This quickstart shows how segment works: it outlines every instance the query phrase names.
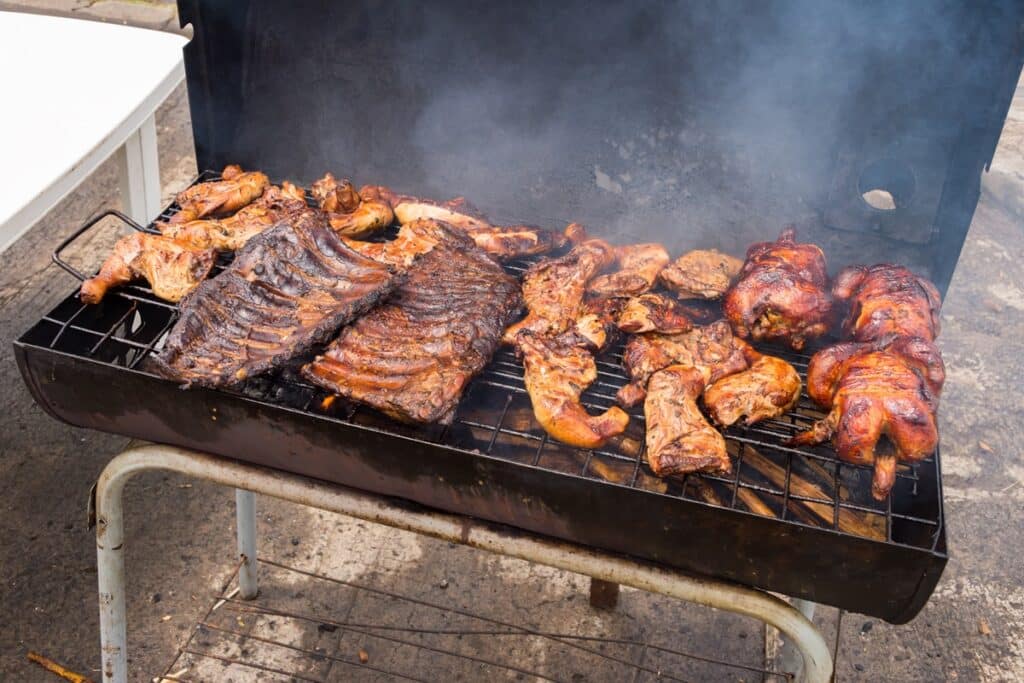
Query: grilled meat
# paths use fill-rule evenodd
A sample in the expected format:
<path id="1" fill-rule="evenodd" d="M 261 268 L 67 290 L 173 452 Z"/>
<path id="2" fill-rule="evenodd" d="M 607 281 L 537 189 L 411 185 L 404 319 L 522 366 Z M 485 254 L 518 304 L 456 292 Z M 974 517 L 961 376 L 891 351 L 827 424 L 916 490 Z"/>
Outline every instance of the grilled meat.
<path id="1" fill-rule="evenodd" d="M 826 266 L 823 252 L 816 245 L 796 243 L 794 227 L 785 228 L 776 242 L 759 243 L 750 247 L 739 279 L 726 294 L 722 308 L 738 336 L 758 340 L 778 339 L 786 341 L 796 350 L 802 349 L 806 340 L 824 335 L 829 327 L 832 300 L 826 289 Z"/>
<path id="2" fill-rule="evenodd" d="M 136 232 L 119 239 L 96 276 L 83 282 L 80 289 L 81 300 L 88 304 L 98 304 L 109 289 L 141 278 L 147 280 L 156 296 L 167 301 L 176 302 L 180 300 L 206 278 L 215 263 L 216 253 L 213 249 L 198 248 L 165 236 Z"/>
<path id="3" fill-rule="evenodd" d="M 440 234 L 437 227 L 438 222 L 430 220 L 417 220 L 402 226 L 395 239 L 383 242 L 372 242 L 356 240 L 342 235 L 341 239 L 352 249 L 368 257 L 394 266 L 401 270 L 409 267 L 420 256 L 430 251 L 438 242 Z"/>
<path id="4" fill-rule="evenodd" d="M 365 196 L 357 193 L 348 179 L 339 182 L 330 172 L 323 176 L 312 185 L 312 193 L 321 209 L 327 213 L 332 228 L 339 234 L 351 238 L 362 237 L 388 226 L 394 221 L 394 215 L 390 201 L 369 185 Z"/>
<path id="5" fill-rule="evenodd" d="M 421 218 L 441 221 L 465 231 L 483 249 L 492 256 L 500 260 L 542 254 L 564 245 L 565 239 L 556 233 L 539 227 L 526 225 L 506 226 L 494 225 L 462 197 L 443 202 L 397 194 L 382 186 L 368 186 L 360 189 L 360 196 L 373 196 L 388 200 L 393 208 L 395 216 L 401 225 Z"/>
<path id="6" fill-rule="evenodd" d="M 184 223 L 156 223 L 163 235 L 198 248 L 211 248 L 221 251 L 234 251 L 240 248 L 252 237 L 278 222 L 292 218 L 307 209 L 303 190 L 286 181 L 280 188 L 273 186 L 267 188 L 259 198 L 241 209 L 233 215 L 222 219 L 200 219 Z"/>
<path id="7" fill-rule="evenodd" d="M 650 290 L 654 285 L 659 274 L 668 263 L 670 259 L 668 252 L 662 245 L 653 243 L 615 247 L 615 256 L 620 269 L 616 272 L 596 277 L 587 287 L 588 292 L 602 296 L 619 297 L 631 297 L 640 295 Z"/>
<path id="8" fill-rule="evenodd" d="M 160 354 L 152 359 L 153 371 L 187 385 L 221 386 L 233 384 L 275 367 L 327 340 L 336 330 L 386 297 L 400 280 L 392 268 L 358 254 L 347 247 L 330 228 L 321 212 L 309 210 L 250 239 L 227 269 L 214 278 L 204 282 L 180 304 L 180 316 Z"/>
<path id="9" fill-rule="evenodd" d="M 549 435 L 562 442 L 581 448 L 599 448 L 610 438 L 624 432 L 629 419 L 624 411 L 614 406 L 598 416 L 591 416 L 580 403 L 580 395 L 597 377 L 596 363 L 592 354 L 584 348 L 585 342 L 572 332 L 556 336 L 539 334 L 527 329 L 516 336 L 516 348 L 523 361 L 525 383 L 537 420 Z"/>
<path id="10" fill-rule="evenodd" d="M 687 365 L 672 365 L 651 375 L 644 407 L 646 422 L 646 451 L 648 463 L 655 474 L 663 477 L 694 472 L 726 474 L 732 471 L 724 437 L 707 422 L 697 406 L 697 399 L 704 390 L 707 378 L 699 369 Z"/>
<path id="11" fill-rule="evenodd" d="M 606 347 L 613 340 L 617 337 L 616 321 L 622 308 L 623 300 L 612 297 L 602 297 L 589 295 L 584 297 L 580 315 L 572 325 L 572 330 L 586 341 L 586 345 L 592 352 L 597 353 Z"/>
<path id="12" fill-rule="evenodd" d="M 433 239 L 433 247 L 409 269 L 408 276 L 389 301 L 345 327 L 324 353 L 302 369 L 304 376 L 314 383 L 344 397 L 370 405 L 396 419 L 413 423 L 450 423 L 464 389 L 470 379 L 488 363 L 509 320 L 521 306 L 518 283 L 460 231 L 434 221 L 418 221 L 401 229 L 416 226 L 422 240 Z"/>
<path id="13" fill-rule="evenodd" d="M 935 286 L 928 280 L 915 274 L 905 267 L 891 264 L 879 264 L 872 266 L 851 266 L 840 272 L 833 284 L 832 293 L 836 300 L 848 304 L 849 310 L 843 325 L 844 334 L 858 341 L 874 341 L 893 334 L 934 340 L 939 335 L 941 299 Z"/>
<path id="14" fill-rule="evenodd" d="M 739 274 L 744 264 L 741 260 L 712 249 L 691 251 L 681 256 L 661 271 L 660 280 L 665 287 L 676 293 L 680 299 L 720 299 Z"/>
<path id="15" fill-rule="evenodd" d="M 831 438 L 840 458 L 856 464 L 874 464 L 872 495 L 882 501 L 889 493 L 894 483 L 897 461 L 914 462 L 929 456 L 937 447 L 936 411 L 945 373 L 940 353 L 931 341 L 917 337 L 889 337 L 873 342 L 839 344 L 820 351 L 812 358 L 808 372 L 808 392 L 814 401 L 830 410 L 829 414 L 807 431 L 791 439 L 790 443 L 798 445 L 820 443 Z"/>
<path id="16" fill-rule="evenodd" d="M 677 301 L 663 294 L 649 293 L 628 299 L 617 317 L 617 327 L 624 332 L 633 333 L 659 332 L 665 334 L 678 334 L 692 329 L 693 324 Z"/>
<path id="17" fill-rule="evenodd" d="M 631 407 L 643 399 L 648 381 L 654 373 L 671 365 L 680 365 L 696 368 L 705 379 L 705 385 L 713 383 L 723 377 L 746 369 L 748 365 L 743 350 L 734 338 L 729 326 L 723 319 L 707 326 L 697 327 L 687 332 L 673 335 L 649 333 L 637 335 L 630 339 L 623 352 L 623 364 L 632 381 L 619 390 L 616 401 L 624 407 Z"/>
<path id="18" fill-rule="evenodd" d="M 321 178 L 313 183 L 311 187 L 311 192 L 319 207 L 327 213 L 348 213 L 354 211 L 359 205 L 362 199 L 348 178 L 339 182 L 332 173 L 328 172 Z"/>
<path id="19" fill-rule="evenodd" d="M 566 331 L 583 313 L 584 293 L 587 282 L 612 261 L 613 248 L 603 240 L 581 238 L 582 229 L 574 224 L 567 228 L 567 234 L 572 234 L 581 240 L 569 253 L 557 258 L 540 261 L 529 268 L 523 278 L 522 291 L 528 311 L 527 317 L 507 329 L 503 338 L 504 343 L 513 344 L 517 334 L 526 329 L 541 334 L 556 335 Z"/>
<path id="20" fill-rule="evenodd" d="M 737 339 L 750 366 L 746 370 L 721 378 L 709 386 L 704 393 L 703 402 L 708 414 L 715 423 L 722 426 L 730 426 L 745 418 L 744 423 L 750 425 L 765 419 L 778 417 L 793 407 L 799 399 L 801 386 L 800 378 L 794 367 L 780 358 L 759 353 L 744 342 Z"/>
<path id="21" fill-rule="evenodd" d="M 196 184 L 179 193 L 176 198 L 180 210 L 169 219 L 168 223 L 186 223 L 200 218 L 230 215 L 260 197 L 270 184 L 266 175 L 260 172 L 243 172 L 238 165 L 229 165 L 222 170 L 221 180 Z"/>

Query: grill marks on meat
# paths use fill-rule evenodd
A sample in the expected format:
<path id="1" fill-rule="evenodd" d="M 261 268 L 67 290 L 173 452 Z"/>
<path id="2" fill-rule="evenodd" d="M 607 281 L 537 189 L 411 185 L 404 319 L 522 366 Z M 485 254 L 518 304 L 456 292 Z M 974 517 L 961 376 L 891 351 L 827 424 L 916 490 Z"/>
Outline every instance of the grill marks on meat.
<path id="1" fill-rule="evenodd" d="M 216 253 L 213 249 L 197 248 L 164 236 L 137 232 L 119 239 L 96 276 L 83 282 L 80 289 L 80 298 L 86 304 L 98 304 L 109 289 L 141 278 L 148 281 L 155 295 L 167 301 L 177 302 L 194 289 L 205 279 L 215 263 Z"/>
<path id="2" fill-rule="evenodd" d="M 713 249 L 691 251 L 681 256 L 661 271 L 659 278 L 664 286 L 675 293 L 681 299 L 699 299 L 714 300 L 722 297 L 739 274 L 743 266 L 743 261 Z"/>
<path id="3" fill-rule="evenodd" d="M 431 232 L 435 244 L 409 271 L 408 277 L 386 304 L 379 306 L 344 329 L 324 354 L 303 368 L 303 375 L 315 384 L 350 399 L 370 405 L 396 419 L 413 423 L 450 423 L 465 386 L 489 361 L 509 320 L 518 312 L 521 303 L 517 282 L 461 232 L 433 221 L 418 221 L 402 228 L 415 227 L 422 242 Z"/>
<path id="4" fill-rule="evenodd" d="M 592 354 L 583 347 L 585 343 L 573 333 L 551 336 L 524 330 L 516 338 L 516 347 L 524 366 L 525 385 L 531 401 L 535 417 L 548 434 L 560 441 L 581 448 L 597 448 L 605 444 L 607 440 L 624 432 L 628 423 L 628 415 L 618 407 L 612 407 L 599 416 L 590 415 L 580 402 L 580 396 L 597 378 L 596 363 Z"/>
<path id="5" fill-rule="evenodd" d="M 175 198 L 181 210 L 167 221 L 173 223 L 185 223 L 209 216 L 225 216 L 233 213 L 260 197 L 270 184 L 267 176 L 260 172 L 244 172 L 238 165 L 228 165 L 223 169 L 220 180 L 196 184 L 179 193 Z"/>
<path id="6" fill-rule="evenodd" d="M 742 348 L 737 344 L 727 322 L 721 320 L 706 326 L 697 327 L 687 332 L 673 335 L 654 333 L 636 335 L 629 340 L 623 352 L 623 364 L 632 381 L 619 390 L 616 401 L 624 407 L 631 407 L 643 399 L 648 381 L 657 371 L 672 365 L 680 365 L 696 368 L 705 379 L 705 385 L 710 384 L 723 377 L 746 369 L 748 364 Z"/>
<path id="7" fill-rule="evenodd" d="M 279 222 L 293 218 L 307 209 L 304 191 L 286 180 L 280 188 L 274 186 L 268 187 L 258 199 L 237 211 L 234 215 L 221 219 L 200 219 L 185 223 L 171 222 L 156 224 L 163 235 L 197 248 L 211 248 L 220 251 L 234 251 L 239 249 L 252 237 Z"/>
<path id="8" fill-rule="evenodd" d="M 706 421 L 697 404 L 697 399 L 705 389 L 706 377 L 698 368 L 685 365 L 672 365 L 651 375 L 644 407 L 646 422 L 646 451 L 648 464 L 656 475 L 664 477 L 700 471 L 717 474 L 728 474 L 732 468 L 724 437 Z"/>
<path id="9" fill-rule="evenodd" d="M 648 291 L 654 286 L 659 274 L 670 261 L 669 253 L 661 244 L 648 243 L 616 247 L 614 251 L 620 269 L 616 272 L 597 277 L 591 281 L 587 288 L 589 292 L 602 296 L 621 297 L 631 297 L 640 295 Z"/>
<path id="10" fill-rule="evenodd" d="M 941 300 L 938 291 L 930 281 L 915 274 L 905 267 L 891 264 L 879 264 L 872 266 L 853 266 L 845 268 L 834 281 L 832 293 L 836 300 L 848 304 L 849 310 L 843 325 L 843 334 L 863 342 L 874 341 L 893 334 L 934 340 L 939 335 Z"/>
<path id="11" fill-rule="evenodd" d="M 672 298 L 659 293 L 648 293 L 630 299 L 624 304 L 616 322 L 618 329 L 624 332 L 635 334 L 639 333 L 656 332 L 667 334 L 678 334 L 692 329 L 693 325 L 682 306 Z"/>
<path id="12" fill-rule="evenodd" d="M 796 243 L 795 228 L 789 227 L 782 231 L 777 241 L 751 245 L 738 282 L 726 294 L 722 308 L 738 336 L 744 338 L 751 337 L 756 340 L 783 340 L 796 350 L 802 349 L 806 340 L 824 335 L 828 331 L 832 300 L 826 289 L 826 268 L 824 254 L 817 245 Z"/>
<path id="13" fill-rule="evenodd" d="M 581 227 L 574 224 L 567 228 L 567 233 L 580 237 L 579 242 L 566 254 L 558 258 L 544 260 L 531 266 L 523 276 L 522 291 L 528 311 L 526 318 L 507 329 L 502 341 L 512 345 L 519 333 L 526 330 L 539 334 L 557 335 L 567 331 L 584 312 L 584 294 L 588 281 L 611 263 L 613 256 L 613 247 L 603 240 L 586 238 Z"/>
<path id="14" fill-rule="evenodd" d="M 329 338 L 337 329 L 373 306 L 390 293 L 399 281 L 394 269 L 353 252 L 341 242 L 319 212 L 306 211 L 291 221 L 276 226 L 252 238 L 237 255 L 233 263 L 217 277 L 204 282 L 180 304 L 180 316 L 160 354 L 152 359 L 152 368 L 162 376 L 190 385 L 217 386 L 230 385 L 275 367 Z"/>
<path id="15" fill-rule="evenodd" d="M 934 453 L 938 440 L 936 418 L 939 396 L 945 377 L 944 367 L 939 351 L 930 340 L 914 337 L 896 337 L 869 343 L 842 343 L 820 351 L 811 360 L 808 372 L 808 392 L 814 401 L 832 411 L 809 430 L 793 438 L 790 443 L 800 445 L 821 443 L 831 438 L 839 457 L 849 462 L 874 466 L 872 495 L 882 501 L 893 488 L 897 461 L 916 462 Z"/>
<path id="16" fill-rule="evenodd" d="M 795 368 L 783 359 L 759 353 L 747 344 L 737 339 L 750 365 L 748 369 L 721 378 L 707 388 L 703 396 L 703 403 L 712 420 L 720 426 L 730 426 L 742 420 L 748 426 L 766 419 L 778 417 L 795 406 L 800 397 L 801 381 Z"/>

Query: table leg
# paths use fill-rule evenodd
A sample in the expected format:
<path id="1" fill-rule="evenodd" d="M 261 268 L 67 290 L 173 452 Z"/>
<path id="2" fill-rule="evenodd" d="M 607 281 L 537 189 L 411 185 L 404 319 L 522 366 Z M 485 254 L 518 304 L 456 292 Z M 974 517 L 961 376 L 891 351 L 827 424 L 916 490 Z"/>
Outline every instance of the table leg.
<path id="1" fill-rule="evenodd" d="M 236 488 L 236 507 L 237 543 L 239 558 L 242 562 L 239 572 L 239 580 L 240 596 L 244 599 L 254 599 L 258 593 L 256 532 L 255 494 L 250 491 Z"/>
<path id="2" fill-rule="evenodd" d="M 132 133 L 117 154 L 119 169 L 120 189 L 125 211 L 134 220 L 144 225 L 153 220 L 160 212 L 160 179 L 155 116 L 151 114 L 137 130 Z"/>

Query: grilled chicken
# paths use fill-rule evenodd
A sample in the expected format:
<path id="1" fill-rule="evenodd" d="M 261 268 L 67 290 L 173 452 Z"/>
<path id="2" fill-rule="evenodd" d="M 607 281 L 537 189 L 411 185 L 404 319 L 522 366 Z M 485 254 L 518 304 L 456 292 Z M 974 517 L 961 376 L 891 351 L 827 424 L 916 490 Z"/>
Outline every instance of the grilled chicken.
<path id="1" fill-rule="evenodd" d="M 237 254 L 232 264 L 216 277 L 202 283 L 180 305 L 180 316 L 159 355 L 150 358 L 152 370 L 184 385 L 221 386 L 239 383 L 247 378 L 276 367 L 320 343 L 326 342 L 340 327 L 373 307 L 388 295 L 402 278 L 390 267 L 360 255 L 345 246 L 328 225 L 322 212 L 309 210 L 252 238 Z"/>
<path id="2" fill-rule="evenodd" d="M 706 326 L 697 327 L 685 333 L 672 335 L 650 333 L 637 335 L 630 339 L 623 352 L 623 364 L 632 381 L 619 390 L 616 401 L 624 407 L 631 407 L 643 399 L 648 381 L 654 373 L 671 365 L 680 365 L 696 368 L 705 379 L 705 385 L 710 384 L 726 376 L 746 369 L 748 365 L 743 349 L 737 344 L 727 322 L 721 320 Z"/>
<path id="3" fill-rule="evenodd" d="M 874 466 L 872 495 L 882 501 L 894 486 L 897 461 L 916 462 L 932 454 L 938 443 L 936 414 L 945 372 L 940 353 L 931 341 L 917 337 L 889 337 L 874 342 L 864 343 L 853 342 L 840 344 L 822 350 L 812 358 L 808 372 L 808 392 L 814 401 L 830 410 L 829 414 L 810 429 L 790 440 L 793 445 L 816 444 L 831 439 L 840 458 L 852 463 Z"/>
<path id="4" fill-rule="evenodd" d="M 186 223 L 200 218 L 230 215 L 260 197 L 270 184 L 267 176 L 260 172 L 243 172 L 238 165 L 229 165 L 222 170 L 221 180 L 200 183 L 192 186 L 177 195 L 176 200 L 181 210 L 168 219 L 168 223 Z"/>
<path id="5" fill-rule="evenodd" d="M 324 176 L 313 183 L 311 187 L 311 192 L 319 207 L 327 213 L 348 213 L 354 211 L 359 205 L 362 199 L 348 178 L 339 182 L 332 173 L 328 172 Z"/>
<path id="6" fill-rule="evenodd" d="M 400 270 L 407 268 L 420 256 L 432 250 L 437 243 L 440 234 L 437 221 L 429 220 L 417 220 L 402 226 L 395 239 L 383 242 L 368 242 L 340 236 L 347 246 L 367 257 L 394 266 Z"/>
<path id="7" fill-rule="evenodd" d="M 662 245 L 653 243 L 615 247 L 615 256 L 620 270 L 616 272 L 596 277 L 587 287 L 588 292 L 602 296 L 617 297 L 631 297 L 640 295 L 650 290 L 654 285 L 659 274 L 668 263 L 670 259 L 668 252 Z"/>
<path id="8" fill-rule="evenodd" d="M 938 291 L 930 281 L 915 274 L 905 267 L 891 264 L 879 264 L 872 266 L 851 266 L 840 272 L 833 284 L 832 293 L 836 300 L 848 304 L 849 310 L 843 325 L 843 333 L 857 341 L 874 341 L 893 334 L 934 340 L 939 334 L 941 301 Z"/>
<path id="9" fill-rule="evenodd" d="M 581 313 L 570 329 L 585 340 L 587 348 L 596 354 L 608 346 L 617 336 L 617 329 L 616 322 L 621 312 L 624 300 L 617 298 L 586 295 L 581 308 Z"/>
<path id="10" fill-rule="evenodd" d="M 616 320 L 618 329 L 628 333 L 638 333 L 657 332 L 665 334 L 678 334 L 692 329 L 693 324 L 677 301 L 665 295 L 657 293 L 650 293 L 631 298 L 625 302 Z"/>
<path id="11" fill-rule="evenodd" d="M 508 328 L 503 338 L 504 343 L 513 344 L 517 334 L 524 330 L 529 330 L 539 334 L 557 335 L 568 330 L 573 323 L 583 315 L 584 292 L 587 282 L 612 262 L 613 248 L 605 241 L 598 239 L 589 239 L 578 225 L 572 224 L 566 232 L 580 242 L 568 253 L 558 258 L 540 261 L 529 268 L 523 278 L 522 291 L 528 311 L 526 318 Z"/>
<path id="12" fill-rule="evenodd" d="M 302 369 L 305 378 L 343 397 L 370 405 L 396 419 L 412 423 L 451 423 L 459 400 L 468 382 L 489 360 L 509 319 L 517 313 L 521 304 L 518 282 L 507 274 L 464 233 L 434 221 L 421 220 L 402 227 L 402 231 L 415 231 L 420 243 L 432 242 L 432 247 L 409 268 L 408 277 L 388 301 L 346 327 L 324 353 Z"/>
<path id="13" fill-rule="evenodd" d="M 390 225 L 394 219 L 392 206 L 388 198 L 383 196 L 369 185 L 365 196 L 356 192 L 350 181 L 346 179 L 339 182 L 331 173 L 327 173 L 313 184 L 311 190 L 314 197 L 320 207 L 328 216 L 331 227 L 339 234 L 351 238 L 363 237 Z"/>
<path id="14" fill-rule="evenodd" d="M 712 300 L 721 298 L 738 275 L 743 265 L 743 261 L 715 250 L 693 250 L 681 256 L 661 271 L 660 280 L 665 287 L 676 293 L 680 299 L 705 299 Z"/>
<path id="15" fill-rule="evenodd" d="M 646 422 L 646 451 L 648 463 L 655 474 L 663 477 L 699 471 L 716 474 L 726 474 L 732 471 L 724 437 L 707 422 L 697 406 L 697 400 L 706 386 L 706 375 L 696 368 L 688 365 L 672 365 L 651 375 L 644 407 Z"/>
<path id="16" fill-rule="evenodd" d="M 419 219 L 432 219 L 447 223 L 466 232 L 485 251 L 500 261 L 524 256 L 542 254 L 564 245 L 564 238 L 556 233 L 539 227 L 522 225 L 512 226 L 499 226 L 491 224 L 483 215 L 462 197 L 443 202 L 397 194 L 382 186 L 368 186 L 360 189 L 360 196 L 370 195 L 389 200 L 399 223 L 404 224 Z"/>
<path id="17" fill-rule="evenodd" d="M 802 349 L 806 340 L 822 336 L 828 331 L 832 300 L 826 289 L 826 266 L 823 252 L 816 245 L 796 243 L 794 227 L 787 227 L 776 242 L 757 243 L 749 248 L 739 279 L 725 295 L 723 309 L 737 335 L 743 338 L 751 337 L 756 340 L 784 340 L 794 349 Z"/>
<path id="18" fill-rule="evenodd" d="M 116 244 L 96 276 L 83 282 L 80 289 L 81 301 L 90 304 L 98 304 L 109 289 L 139 279 L 147 279 L 156 297 L 176 303 L 207 277 L 215 262 L 216 252 L 212 249 L 198 248 L 165 236 L 136 232 L 121 238 Z"/>
<path id="19" fill-rule="evenodd" d="M 793 366 L 780 358 L 759 353 L 744 342 L 737 339 L 750 366 L 745 370 L 719 379 L 706 389 L 703 396 L 703 403 L 711 419 L 718 425 L 730 426 L 745 418 L 744 423 L 750 426 L 762 420 L 778 417 L 793 407 L 799 399 L 801 386 L 800 376 Z"/>
<path id="20" fill-rule="evenodd" d="M 598 377 L 594 356 L 584 348 L 584 342 L 573 333 L 551 336 L 524 330 L 516 338 L 516 348 L 523 362 L 525 383 L 537 420 L 549 435 L 562 442 L 581 448 L 599 448 L 610 438 L 624 432 L 629 418 L 624 411 L 614 406 L 598 416 L 591 416 L 580 403 L 580 395 Z"/>
<path id="21" fill-rule="evenodd" d="M 200 219 L 184 223 L 156 223 L 163 235 L 198 248 L 211 248 L 221 251 L 233 251 L 239 249 L 253 236 L 281 221 L 305 211 L 307 207 L 303 190 L 286 181 L 280 188 L 273 186 L 266 189 L 260 198 L 242 208 L 232 216 L 221 219 Z"/>

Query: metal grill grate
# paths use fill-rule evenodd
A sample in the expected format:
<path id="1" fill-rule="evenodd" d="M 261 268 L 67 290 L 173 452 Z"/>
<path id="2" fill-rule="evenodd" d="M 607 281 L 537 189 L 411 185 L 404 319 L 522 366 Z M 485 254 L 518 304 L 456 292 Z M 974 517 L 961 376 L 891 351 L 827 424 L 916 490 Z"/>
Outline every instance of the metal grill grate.
<path id="1" fill-rule="evenodd" d="M 942 524 L 937 455 L 911 467 L 900 465 L 893 494 L 882 503 L 870 496 L 871 468 L 838 461 L 830 446 L 795 448 L 782 445 L 787 438 L 809 426 L 823 414 L 804 393 L 797 407 L 779 418 L 748 427 L 734 427 L 723 432 L 735 464 L 733 476 L 690 475 L 679 479 L 659 479 L 646 465 L 643 449 L 643 414 L 640 408 L 630 411 L 631 422 L 626 434 L 600 450 L 577 450 L 550 439 L 533 418 L 520 364 L 510 349 L 500 349 L 484 371 L 468 387 L 451 426 L 410 427 L 393 421 L 370 409 L 332 397 L 300 378 L 298 361 L 270 375 L 252 378 L 231 392 L 342 422 L 373 426 L 394 433 L 575 476 L 770 517 L 789 523 L 830 529 L 836 532 L 934 551 L 941 537 Z M 44 318 L 26 341 L 43 347 L 106 363 L 137 373 L 142 359 L 159 349 L 177 316 L 177 306 L 157 299 L 146 286 L 134 284 L 110 292 L 100 306 L 87 306 L 71 295 Z M 602 411 L 613 405 L 615 392 L 628 381 L 621 366 L 622 342 L 597 357 L 598 379 L 583 395 L 583 403 L 591 410 Z M 765 352 L 786 358 L 805 379 L 809 356 L 777 348 L 763 348 Z M 506 264 L 507 271 L 519 275 L 531 261 L 522 260 Z M 216 177 L 206 172 L 196 182 Z M 173 206 L 163 213 L 164 218 L 176 212 Z"/>

